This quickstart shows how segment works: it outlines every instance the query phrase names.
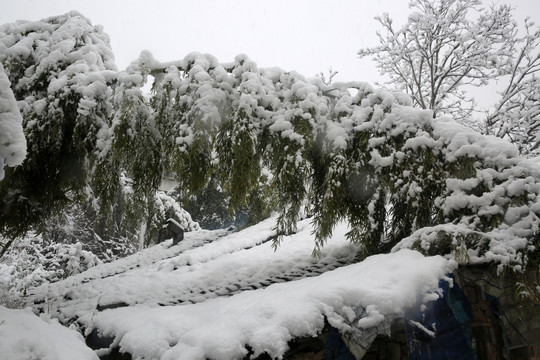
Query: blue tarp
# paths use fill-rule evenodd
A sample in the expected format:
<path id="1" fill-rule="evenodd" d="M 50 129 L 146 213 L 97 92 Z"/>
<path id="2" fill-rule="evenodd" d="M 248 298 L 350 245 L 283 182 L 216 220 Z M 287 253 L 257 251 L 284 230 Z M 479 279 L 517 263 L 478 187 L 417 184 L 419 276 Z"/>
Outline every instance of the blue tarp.
<path id="1" fill-rule="evenodd" d="M 424 312 L 417 311 L 406 314 L 406 333 L 410 360 L 438 359 L 443 360 L 477 360 L 476 352 L 473 347 L 472 329 L 470 325 L 473 315 L 470 304 L 463 292 L 455 282 L 453 287 L 449 287 L 447 281 L 441 280 L 440 287 L 443 291 L 443 297 L 428 304 Z M 436 335 L 432 336 L 413 323 L 419 323 L 429 331 L 433 331 Z"/>
<path id="2" fill-rule="evenodd" d="M 443 294 L 438 300 L 428 303 L 422 312 L 418 305 L 405 314 L 405 326 L 409 360 L 478 360 L 477 351 L 473 337 L 473 331 L 471 326 L 473 322 L 473 314 L 470 302 L 455 281 L 451 288 L 446 280 L 441 280 L 439 284 Z M 325 345 L 324 360 L 354 360 L 354 356 L 350 352 L 336 329 L 331 328 L 330 333 Z M 498 302 L 496 298 L 484 293 L 485 299 L 491 303 L 493 314 L 500 319 Z"/>
<path id="3" fill-rule="evenodd" d="M 327 338 L 324 351 L 324 360 L 355 360 L 355 358 L 350 352 L 346 345 L 342 339 L 337 329 L 331 327 L 328 338 Z"/>

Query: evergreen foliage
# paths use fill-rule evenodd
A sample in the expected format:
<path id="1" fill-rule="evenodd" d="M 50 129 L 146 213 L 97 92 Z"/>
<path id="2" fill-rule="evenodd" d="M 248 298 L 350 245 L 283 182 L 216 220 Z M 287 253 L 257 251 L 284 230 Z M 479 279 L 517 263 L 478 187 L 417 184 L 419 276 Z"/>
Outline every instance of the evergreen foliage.
<path id="1" fill-rule="evenodd" d="M 296 223 L 302 213 L 313 216 L 317 254 L 338 222 L 347 221 L 350 225 L 349 239 L 365 245 L 361 257 L 390 250 L 407 243 L 428 252 L 410 239 L 424 236 L 434 228 L 443 238 L 448 235 L 452 243 L 439 249 L 441 253 L 473 252 L 474 261 L 499 261 L 489 253 L 491 246 L 499 247 L 500 257 L 514 264 L 526 262 L 524 257 L 538 232 L 538 175 L 534 166 L 519 158 L 516 148 L 504 141 L 480 135 L 445 118 L 434 119 L 431 111 L 411 108 L 412 102 L 408 96 L 376 90 L 363 83 L 327 84 L 320 79 L 308 80 L 298 74 L 277 69 L 259 69 L 244 56 L 236 57 L 234 64 L 221 65 L 208 55 L 190 54 L 183 60 L 164 67 L 157 61 L 146 59 L 157 76 L 153 96 L 158 127 L 171 119 L 171 112 L 181 120 L 176 125 L 181 132 L 171 136 L 163 136 L 163 147 L 179 152 L 171 158 L 175 161 L 190 161 L 200 156 L 205 171 L 191 172 L 189 166 L 175 167 L 176 173 L 187 195 L 196 198 L 201 187 L 224 188 L 224 198 L 232 209 L 239 209 L 254 179 L 265 171 L 270 171 L 270 193 L 258 194 L 259 198 L 275 198 L 278 215 L 275 246 L 279 244 L 281 235 L 294 232 Z M 198 113 L 203 97 L 207 108 L 206 117 L 189 120 L 188 114 Z M 241 166 L 242 176 L 238 177 L 234 166 Z M 514 186 L 521 188 L 519 192 L 503 190 Z M 206 146 L 200 147 L 199 138 L 205 138 Z M 164 101 L 163 97 L 175 93 L 171 100 Z M 502 233 L 513 241 L 503 242 Z M 175 104 L 172 112 L 163 108 Z M 460 237 L 469 239 L 461 244 Z M 208 82 L 201 87 L 201 79 Z M 182 153 L 190 154 L 182 159 Z"/>
<path id="2" fill-rule="evenodd" d="M 166 216 L 160 196 L 156 191 L 161 179 L 161 160 L 160 135 L 154 126 L 152 111 L 141 90 L 148 73 L 137 63 L 122 72 L 117 72 L 108 37 L 99 26 L 92 26 L 90 21 L 77 12 L 33 22 L 22 21 L 0 27 L 0 62 L 5 70 L 2 87 L 11 85 L 14 107 L 17 99 L 22 117 L 22 125 L 28 146 L 28 156 L 21 166 L 9 168 L 0 184 L 0 233 L 3 237 L 0 258 L 16 239 L 31 229 L 55 237 L 54 233 L 65 233 L 57 227 L 65 225 L 63 212 L 82 212 L 83 216 L 70 217 L 83 232 L 89 247 L 102 243 L 98 248 L 114 239 L 121 243 L 127 241 L 134 244 L 148 232 L 148 242 L 157 239 L 156 230 L 162 224 L 156 224 L 158 216 Z M 73 234 L 65 234 L 57 241 L 71 243 Z M 9 153 L 8 165 L 15 165 L 16 161 Z M 13 135 L 4 142 L 11 148 L 10 141 L 17 138 Z M 191 218 L 186 229 L 194 227 Z M 169 201 L 167 206 L 178 206 Z"/>

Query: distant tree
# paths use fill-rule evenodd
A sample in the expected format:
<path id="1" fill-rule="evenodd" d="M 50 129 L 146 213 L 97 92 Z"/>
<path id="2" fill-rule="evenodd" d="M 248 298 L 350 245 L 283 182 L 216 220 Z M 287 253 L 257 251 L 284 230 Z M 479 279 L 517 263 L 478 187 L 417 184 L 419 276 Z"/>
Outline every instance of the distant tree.
<path id="1" fill-rule="evenodd" d="M 403 91 L 411 95 L 415 106 L 433 110 L 434 117 L 448 113 L 458 121 L 512 141 L 525 153 L 538 148 L 540 139 L 538 101 L 538 82 L 535 74 L 540 68 L 538 43 L 540 34 L 530 21 L 526 21 L 526 34 L 521 37 L 517 23 L 513 20 L 510 6 L 504 5 L 483 9 L 479 0 L 412 0 L 409 6 L 415 10 L 409 17 L 407 23 L 400 28 L 395 28 L 392 18 L 386 13 L 376 18 L 382 26 L 382 32 L 378 31 L 380 46 L 362 49 L 357 53 L 362 57 L 373 57 L 381 73 L 388 76 L 391 88 Z M 466 94 L 466 86 L 484 86 L 494 80 L 508 82 L 493 110 L 488 114 L 484 125 L 473 122 L 471 115 L 475 105 L 474 99 Z"/>
<path id="2" fill-rule="evenodd" d="M 509 79 L 493 109 L 488 113 L 486 123 L 486 133 L 506 138 L 519 147 L 521 153 L 536 155 L 540 154 L 540 34 L 540 27 L 533 28 L 534 24 L 526 19 L 525 24 L 525 35 L 517 40 L 516 49 L 513 55 L 511 70 L 508 75 Z"/>

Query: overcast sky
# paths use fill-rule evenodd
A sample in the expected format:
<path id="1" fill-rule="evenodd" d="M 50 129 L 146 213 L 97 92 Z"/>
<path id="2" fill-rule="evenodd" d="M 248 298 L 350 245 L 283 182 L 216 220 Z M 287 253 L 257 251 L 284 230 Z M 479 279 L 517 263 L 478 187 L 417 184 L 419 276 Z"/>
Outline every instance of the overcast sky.
<path id="1" fill-rule="evenodd" d="M 397 24 L 403 24 L 410 13 L 407 0 L 203 0 L 152 1 L 90 0 L 85 1 L 63 0 L 0 0 L 0 24 L 22 19 L 35 20 L 76 10 L 90 19 L 94 25 L 101 24 L 109 35 L 119 69 L 123 69 L 145 49 L 150 51 L 157 60 L 164 61 L 177 60 L 194 51 L 213 54 L 221 62 L 230 62 L 238 53 L 245 53 L 261 67 L 277 66 L 287 70 L 295 70 L 309 77 L 322 72 L 327 73 L 330 66 L 339 73 L 335 80 L 342 81 L 356 80 L 374 82 L 380 78 L 370 59 L 359 59 L 355 53 L 362 47 L 378 45 L 375 32 L 379 27 L 373 17 L 388 11 Z M 517 6 L 516 18 L 521 21 L 527 13 L 540 25 L 540 0 L 509 0 L 500 2 Z"/>

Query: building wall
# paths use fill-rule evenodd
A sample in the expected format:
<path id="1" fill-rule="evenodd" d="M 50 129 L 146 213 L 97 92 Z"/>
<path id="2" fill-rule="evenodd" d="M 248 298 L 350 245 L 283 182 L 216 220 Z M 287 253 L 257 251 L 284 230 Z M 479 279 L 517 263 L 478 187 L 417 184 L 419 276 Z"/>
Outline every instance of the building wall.
<path id="1" fill-rule="evenodd" d="M 540 360 L 540 304 L 520 297 L 518 283 L 536 274 L 516 274 L 510 271 L 498 274 L 495 266 L 487 266 L 485 267 L 463 267 L 456 271 L 455 276 L 456 282 L 463 290 L 471 304 L 473 311 L 473 321 L 471 325 L 478 349 L 478 359 Z"/>

